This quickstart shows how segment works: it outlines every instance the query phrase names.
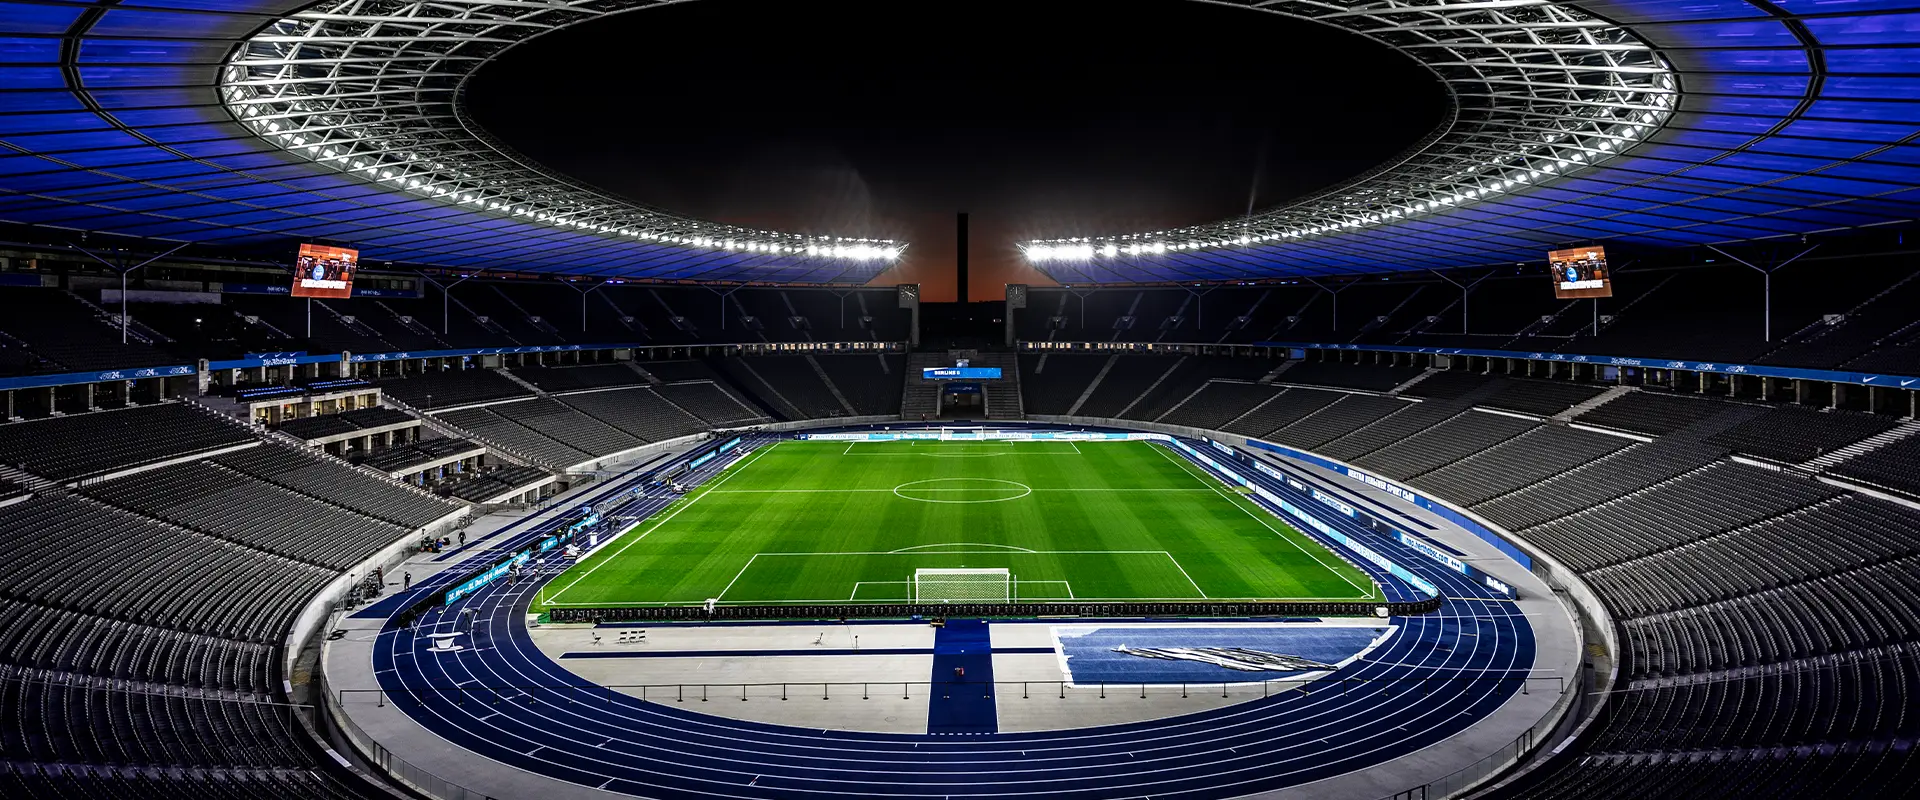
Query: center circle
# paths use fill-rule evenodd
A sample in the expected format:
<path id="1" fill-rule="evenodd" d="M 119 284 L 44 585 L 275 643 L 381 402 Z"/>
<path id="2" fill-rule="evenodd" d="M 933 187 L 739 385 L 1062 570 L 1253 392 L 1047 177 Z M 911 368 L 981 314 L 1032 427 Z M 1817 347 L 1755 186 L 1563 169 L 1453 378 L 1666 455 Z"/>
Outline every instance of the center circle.
<path id="1" fill-rule="evenodd" d="M 893 493 L 903 499 L 931 503 L 962 504 L 1003 502 L 1022 498 L 1031 494 L 1034 489 L 1024 484 L 1007 480 L 984 478 L 940 478 L 909 482 L 894 487 Z"/>

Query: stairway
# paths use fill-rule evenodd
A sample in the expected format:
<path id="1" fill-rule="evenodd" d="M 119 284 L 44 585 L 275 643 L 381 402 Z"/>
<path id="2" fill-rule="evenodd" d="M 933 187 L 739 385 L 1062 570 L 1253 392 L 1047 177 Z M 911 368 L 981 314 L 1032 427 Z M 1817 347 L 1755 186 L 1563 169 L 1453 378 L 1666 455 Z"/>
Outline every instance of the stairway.
<path id="1" fill-rule="evenodd" d="M 1441 370 L 1429 368 L 1403 383 L 1396 386 L 1386 393 L 1390 395 L 1399 395 L 1407 389 L 1419 383 Z"/>
<path id="2" fill-rule="evenodd" d="M 1636 391 L 1635 387 L 1625 386 L 1616 386 L 1610 388 L 1601 394 L 1578 404 L 1558 414 L 1554 415 L 1551 419 L 1562 422 L 1569 421 L 1631 392 Z"/>
<path id="3" fill-rule="evenodd" d="M 1865 454 L 1882 448 L 1920 433 L 1920 421 L 1910 420 L 1901 423 L 1895 427 L 1860 441 L 1821 455 L 1800 465 L 1802 469 L 1825 471 L 1844 462 Z"/>
<path id="4" fill-rule="evenodd" d="M 1118 360 L 1120 355 L 1116 354 L 1109 357 L 1100 370 L 1082 393 L 1067 411 L 1067 416 L 1072 416 L 1078 413 L 1083 404 L 1091 397 Z"/>
<path id="5" fill-rule="evenodd" d="M 973 367 L 999 367 L 1003 377 L 997 381 L 984 382 L 987 416 L 991 419 L 1011 420 L 1025 418 L 1023 402 L 1021 394 L 1017 357 L 1012 353 L 993 353 L 983 352 L 971 361 Z"/>
<path id="6" fill-rule="evenodd" d="M 902 419 L 916 420 L 922 417 L 937 418 L 939 410 L 939 383 L 922 379 L 923 369 L 950 366 L 951 360 L 945 352 L 915 352 L 910 354 L 903 379 L 904 383 L 901 414 Z"/>
<path id="7" fill-rule="evenodd" d="M 506 368 L 496 367 L 491 370 L 525 389 L 540 397 L 547 397 L 551 395 L 537 386 L 521 378 Z"/>
<path id="8" fill-rule="evenodd" d="M 1293 359 L 1289 359 L 1284 361 L 1278 366 L 1265 375 L 1264 375 L 1255 382 L 1262 385 L 1272 385 L 1280 376 L 1299 362 Z"/>
<path id="9" fill-rule="evenodd" d="M 834 383 L 832 379 L 824 369 L 812 355 L 804 355 L 803 359 L 820 379 L 848 416 L 858 416 L 859 412 Z"/>

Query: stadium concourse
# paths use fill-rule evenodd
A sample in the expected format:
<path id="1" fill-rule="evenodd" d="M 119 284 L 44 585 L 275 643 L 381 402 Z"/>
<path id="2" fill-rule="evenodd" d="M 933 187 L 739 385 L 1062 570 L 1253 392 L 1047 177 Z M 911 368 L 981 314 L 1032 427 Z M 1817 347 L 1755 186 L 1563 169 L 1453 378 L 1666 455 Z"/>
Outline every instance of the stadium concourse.
<path id="1" fill-rule="evenodd" d="M 528 4 L 475 0 L 0 0 L 0 532 L 0 794 L 38 798 L 912 797 L 1761 798 L 1912 796 L 1920 770 L 1920 277 L 1908 238 L 1920 199 L 1920 3 L 1913 0 L 1281 0 L 1237 5 L 1335 28 L 1365 57 L 1412 59 L 1445 89 L 1446 121 L 1406 152 L 1341 184 L 1230 220 L 1164 230 L 1037 233 L 1019 252 L 1057 286 L 1011 284 L 990 303 L 942 304 L 885 277 L 909 245 L 867 230 L 797 233 L 702 220 L 636 204 L 535 166 L 469 122 L 465 81 L 519 42 L 647 6 L 623 0 Z M 943 590 L 921 571 L 1006 577 Z"/>

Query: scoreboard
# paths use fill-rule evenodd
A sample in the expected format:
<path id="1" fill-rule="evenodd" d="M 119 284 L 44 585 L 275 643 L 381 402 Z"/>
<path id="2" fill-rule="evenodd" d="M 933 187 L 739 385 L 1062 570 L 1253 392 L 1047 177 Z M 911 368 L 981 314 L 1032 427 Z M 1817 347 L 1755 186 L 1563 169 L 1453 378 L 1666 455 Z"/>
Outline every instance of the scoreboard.
<path id="1" fill-rule="evenodd" d="M 1613 295 L 1610 272 L 1603 246 L 1552 250 L 1548 255 L 1556 299 L 1576 299 L 1609 297 Z"/>

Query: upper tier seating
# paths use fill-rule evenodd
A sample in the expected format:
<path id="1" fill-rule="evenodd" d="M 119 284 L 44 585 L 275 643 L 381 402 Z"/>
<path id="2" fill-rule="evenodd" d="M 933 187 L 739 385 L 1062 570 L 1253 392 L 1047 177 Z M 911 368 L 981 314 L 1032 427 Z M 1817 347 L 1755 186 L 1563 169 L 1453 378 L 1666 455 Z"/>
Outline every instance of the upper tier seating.
<path id="1" fill-rule="evenodd" d="M 428 411 L 532 395 L 527 389 L 495 371 L 487 369 L 466 369 L 424 374 L 381 381 L 378 385 L 384 393 L 416 408 Z"/>
<path id="2" fill-rule="evenodd" d="M 187 364 L 192 359 L 173 355 L 132 337 L 123 345 L 121 331 L 113 324 L 101 319 L 74 296 L 55 288 L 0 287 L 0 307 L 7 312 L 0 316 L 0 339 L 15 351 L 10 363 L 0 362 L 0 374 L 64 373 Z"/>
<path id="3" fill-rule="evenodd" d="M 255 441 L 240 425 L 227 422 L 178 402 L 28 422 L 0 425 L 0 462 L 53 480 L 64 481 L 87 478 L 119 470 L 240 445 Z"/>
<path id="4" fill-rule="evenodd" d="M 642 385 L 646 383 L 645 378 L 624 363 L 550 367 L 518 367 L 508 370 L 515 376 L 549 393 L 554 393 L 619 386 Z"/>

